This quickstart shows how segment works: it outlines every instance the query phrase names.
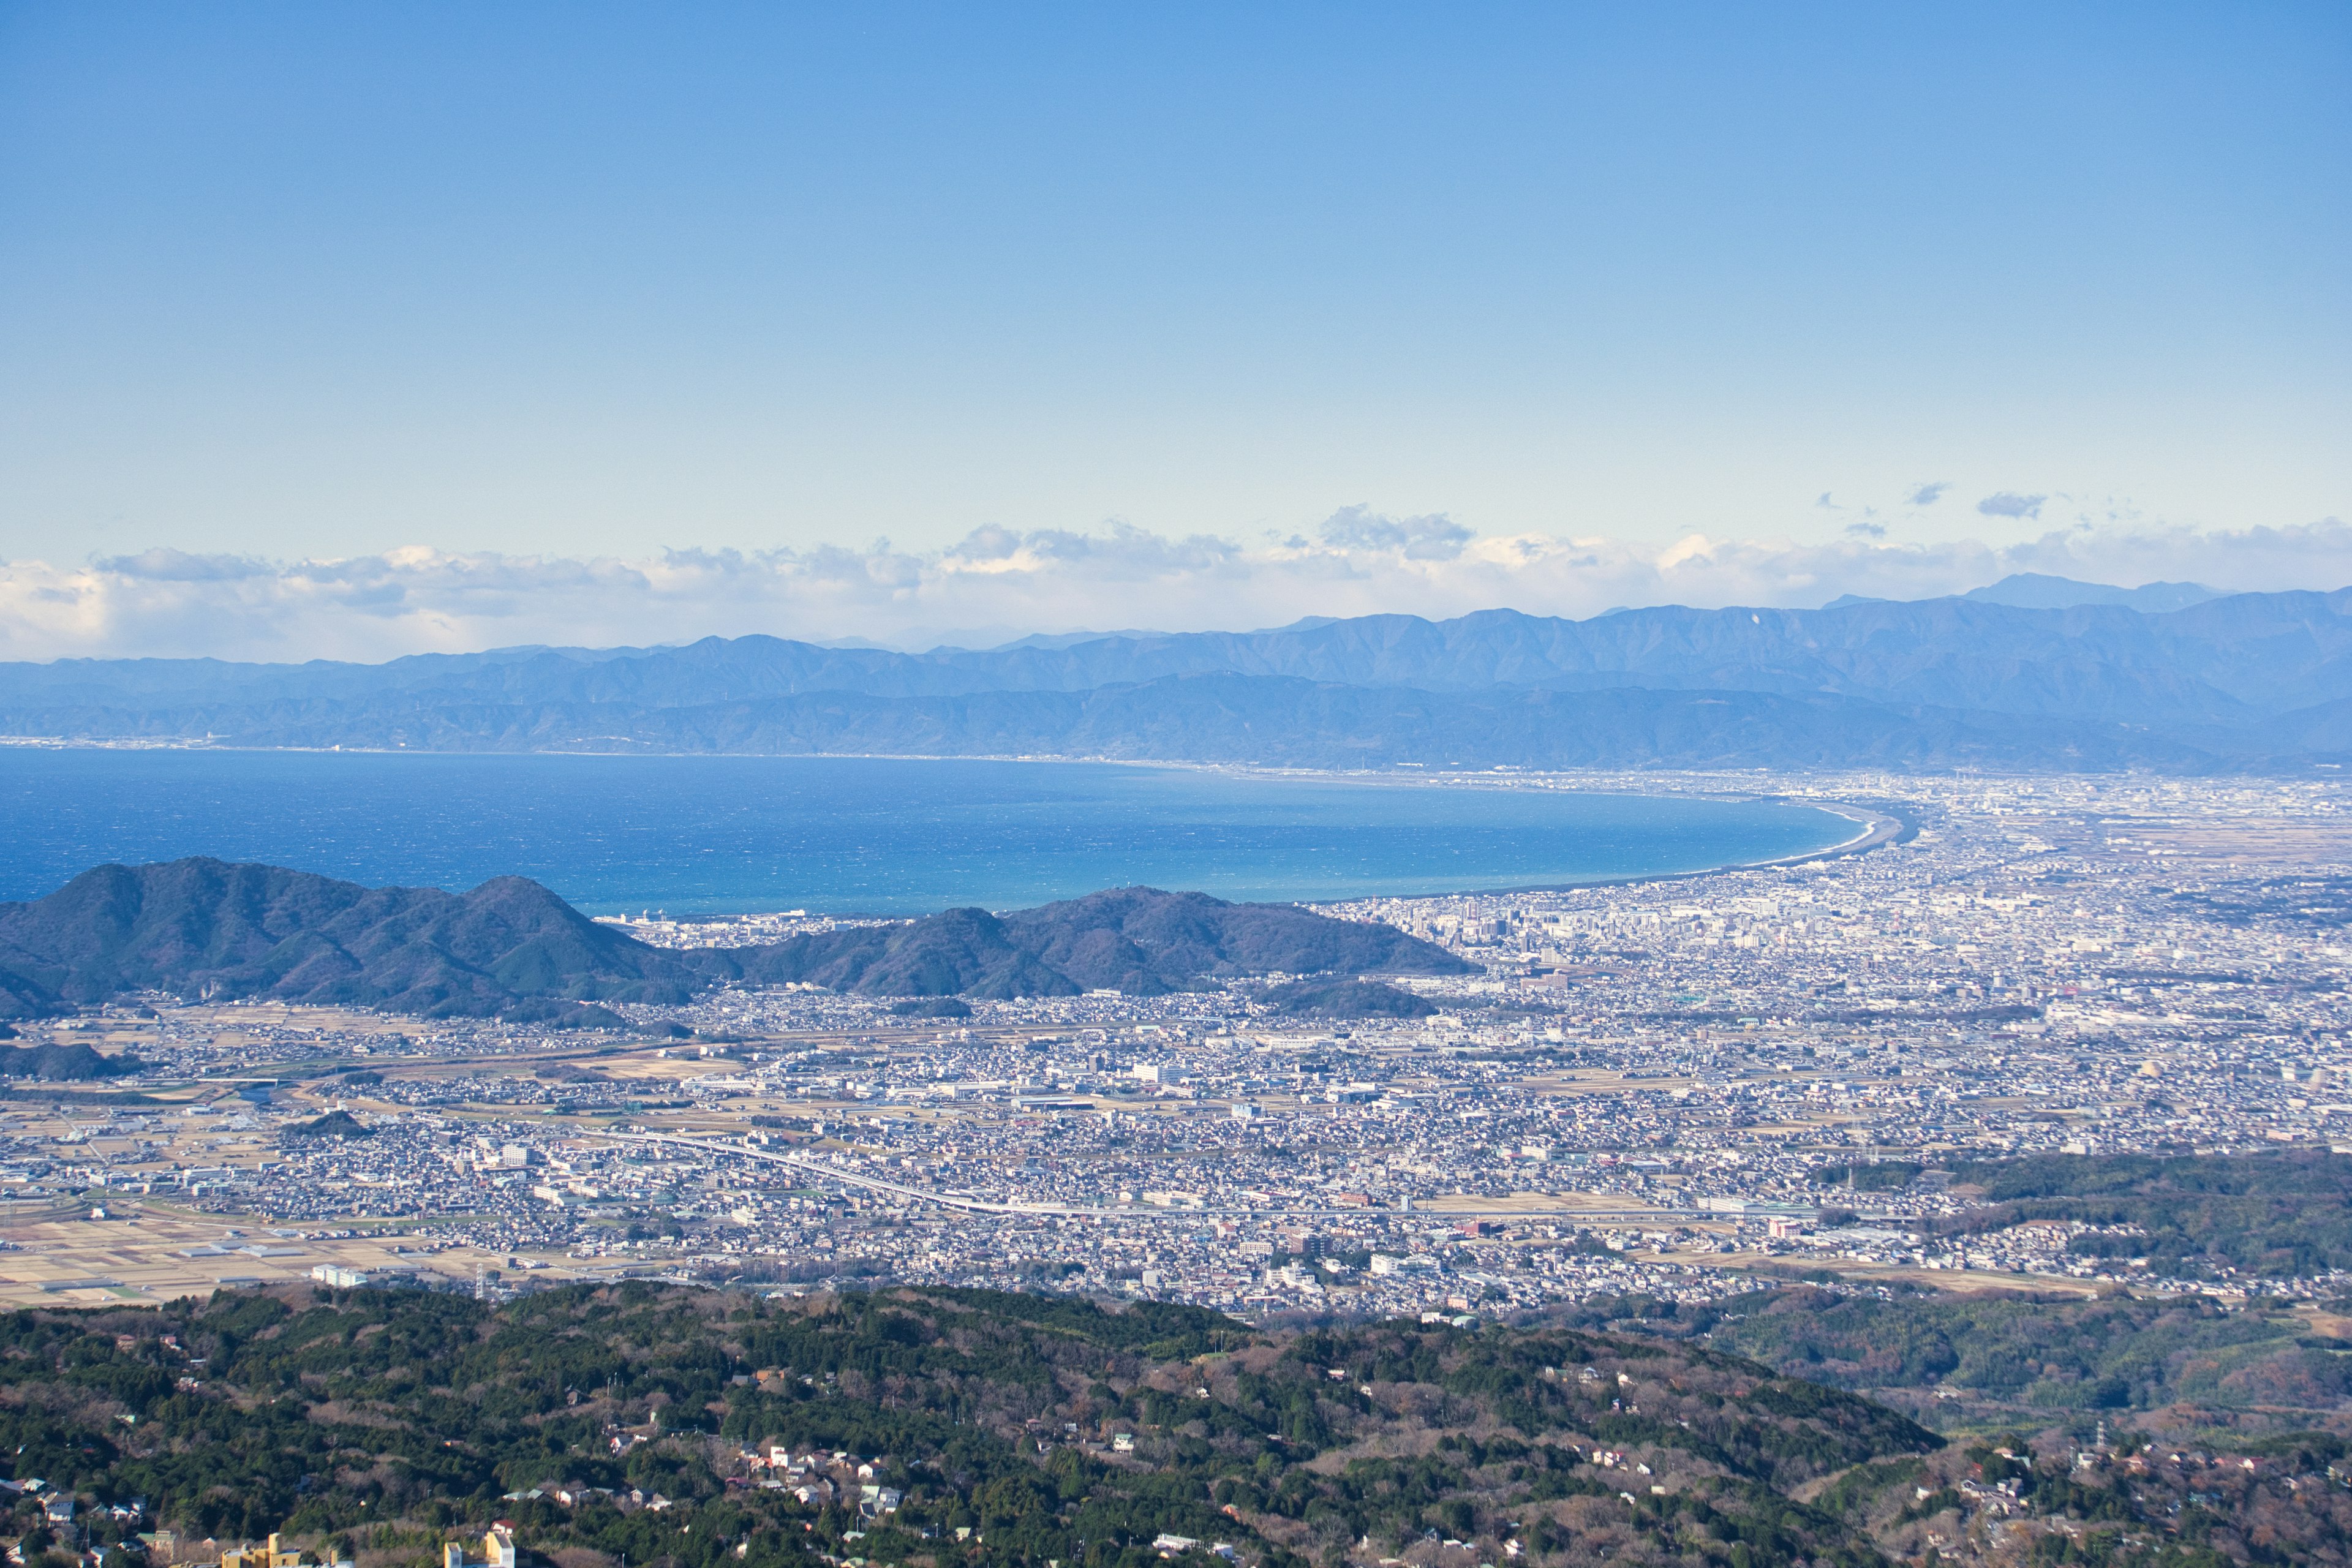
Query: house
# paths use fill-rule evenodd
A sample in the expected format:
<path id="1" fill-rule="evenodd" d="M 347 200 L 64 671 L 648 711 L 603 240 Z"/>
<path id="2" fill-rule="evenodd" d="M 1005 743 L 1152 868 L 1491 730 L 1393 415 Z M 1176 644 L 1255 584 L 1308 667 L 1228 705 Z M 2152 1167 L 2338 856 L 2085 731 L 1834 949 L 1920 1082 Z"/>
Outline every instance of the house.
<path id="1" fill-rule="evenodd" d="M 272 1532 L 264 1544 L 222 1552 L 219 1568 L 310 1568 L 301 1551 L 284 1542 L 279 1533 Z"/>
<path id="2" fill-rule="evenodd" d="M 463 1542 L 451 1542 L 444 1544 L 443 1568 L 517 1568 L 517 1551 L 510 1528 L 501 1524 L 492 1526 L 483 1538 L 483 1557 L 468 1558 Z"/>

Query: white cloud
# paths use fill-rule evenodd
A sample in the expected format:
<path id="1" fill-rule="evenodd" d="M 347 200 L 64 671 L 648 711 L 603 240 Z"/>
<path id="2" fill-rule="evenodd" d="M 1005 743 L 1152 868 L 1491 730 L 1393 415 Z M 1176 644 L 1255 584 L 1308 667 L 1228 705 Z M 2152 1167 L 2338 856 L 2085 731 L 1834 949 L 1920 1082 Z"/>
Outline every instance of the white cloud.
<path id="1" fill-rule="evenodd" d="M 2020 570 L 2126 584 L 2182 579 L 2235 591 L 2352 584 L 2352 527 L 2338 521 L 2221 532 L 2128 522 L 2069 528 L 2015 544 L 1888 542 L 1866 531 L 1820 543 L 1691 535 L 1662 545 L 1597 535 L 1480 536 L 1442 516 L 1391 518 L 1354 506 L 1337 513 L 1313 536 L 1173 538 L 1120 525 L 1088 533 L 982 529 L 945 550 L 910 552 L 887 544 L 760 552 L 687 550 L 635 560 L 447 552 L 421 546 L 356 558 L 284 563 L 160 550 L 66 566 L 28 560 L 0 564 L 0 658 L 205 655 L 242 659 L 362 658 L 537 643 L 611 647 L 760 633 L 816 640 L 850 637 L 921 647 L 956 626 L 1052 632 L 1083 627 L 1250 628 L 1320 616 L 1398 612 L 1441 617 L 1496 606 L 1580 617 L 1622 605 L 1815 606 L 1843 594 L 1908 599 L 1959 592 Z"/>
<path id="2" fill-rule="evenodd" d="M 1373 512 L 1360 503 L 1340 510 L 1324 522 L 1318 535 L 1327 546 L 1342 551 L 1365 552 L 1396 551 L 1415 561 L 1448 561 L 1458 558 L 1475 534 L 1441 513 L 1396 519 Z"/>
<path id="3" fill-rule="evenodd" d="M 1980 515 L 2010 519 L 2038 519 L 2043 505 L 2050 498 L 2043 494 L 2021 494 L 2016 492 L 2001 491 L 1985 497 L 1978 502 L 1976 509 Z"/>

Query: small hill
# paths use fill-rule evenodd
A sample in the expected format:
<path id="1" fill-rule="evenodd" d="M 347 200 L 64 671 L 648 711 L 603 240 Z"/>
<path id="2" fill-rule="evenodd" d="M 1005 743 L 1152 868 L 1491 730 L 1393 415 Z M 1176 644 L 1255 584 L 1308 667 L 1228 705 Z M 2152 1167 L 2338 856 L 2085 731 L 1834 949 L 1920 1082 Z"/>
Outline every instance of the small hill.
<path id="1" fill-rule="evenodd" d="M 373 1130 L 361 1123 L 346 1110 L 337 1109 L 310 1122 L 298 1124 L 285 1130 L 282 1136 L 290 1139 L 364 1139 L 373 1135 Z"/>
<path id="2" fill-rule="evenodd" d="M 898 1016 L 941 1019 L 967 1019 L 972 1016 L 972 1008 L 960 998 L 951 997 L 915 998 L 895 1004 L 889 1008 L 892 1015 Z"/>
<path id="3" fill-rule="evenodd" d="M 84 1042 L 20 1047 L 0 1049 L 0 1077 L 25 1078 L 60 1082 L 90 1081 L 139 1073 L 145 1064 L 133 1056 L 106 1057 Z"/>
<path id="4" fill-rule="evenodd" d="M 1273 989 L 1263 999 L 1280 1015 L 1339 1019 L 1400 1018 L 1410 1019 L 1430 1017 L 1439 1010 L 1435 1005 L 1410 992 L 1382 983 L 1349 979 L 1326 982 L 1298 982 Z"/>
<path id="5" fill-rule="evenodd" d="M 1384 925 L 1335 920 L 1294 906 L 1227 902 L 1201 893 L 1129 887 L 1002 915 L 977 909 L 955 910 L 900 926 L 814 933 L 769 948 L 730 950 L 725 957 L 744 978 L 768 983 L 803 982 L 864 994 L 1005 999 L 1114 990 L 1131 995 L 1161 995 L 1259 974 L 1465 973 L 1474 968 L 1444 950 Z"/>

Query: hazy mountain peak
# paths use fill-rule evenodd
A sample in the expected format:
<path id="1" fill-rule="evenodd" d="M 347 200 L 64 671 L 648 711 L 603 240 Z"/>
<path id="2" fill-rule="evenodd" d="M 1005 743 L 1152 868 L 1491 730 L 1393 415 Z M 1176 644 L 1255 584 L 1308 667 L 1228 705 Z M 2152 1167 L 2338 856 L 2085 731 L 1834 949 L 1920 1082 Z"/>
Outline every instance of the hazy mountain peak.
<path id="1" fill-rule="evenodd" d="M 1081 630 L 1055 634 L 1033 634 L 1000 643 L 985 651 L 997 652 L 1027 648 L 1055 650 L 1100 640 L 1137 640 L 1157 638 L 1171 635 L 1158 630 L 1138 628 L 1109 630 Z M 936 651 L 950 651 L 944 647 Z"/>
<path id="2" fill-rule="evenodd" d="M 2166 613 L 2223 596 L 2220 592 L 2191 583 L 2156 582 L 2128 589 L 2114 585 L 2091 584 L 2050 574 L 2025 573 L 2011 574 L 1990 585 L 1974 589 L 1960 596 L 1969 600 L 2031 609 L 2062 609 L 2085 605 L 2118 606 L 2146 613 Z"/>

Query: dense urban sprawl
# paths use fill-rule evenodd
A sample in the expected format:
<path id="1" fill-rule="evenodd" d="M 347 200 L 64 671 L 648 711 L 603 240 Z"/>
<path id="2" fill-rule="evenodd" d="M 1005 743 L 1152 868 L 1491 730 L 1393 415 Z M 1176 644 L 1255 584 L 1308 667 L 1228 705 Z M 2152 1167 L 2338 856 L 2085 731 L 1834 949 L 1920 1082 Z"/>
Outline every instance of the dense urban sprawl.
<path id="1" fill-rule="evenodd" d="M 2242 1279 L 2166 1279 L 2131 1248 L 2131 1229 L 2054 1220 L 1954 1233 L 1951 1163 L 2041 1152 L 2230 1151 L 2352 1142 L 2346 976 L 2352 895 L 2338 782 L 1833 778 L 1779 793 L 1864 808 L 1893 839 L 1859 854 L 1621 886 L 1343 902 L 1325 913 L 1397 925 L 1476 962 L 1475 977 L 1396 982 L 1433 1009 L 1425 1017 L 1313 1018 L 1271 1008 L 1267 982 L 1180 994 L 971 1003 L 969 1018 L 909 1017 L 884 1000 L 806 989 L 720 991 L 686 1008 L 626 1007 L 634 1036 L 147 998 L 26 1033 L 137 1054 L 144 1074 L 76 1094 L 19 1088 L 0 1119 L 0 1188 L 12 1214 L 176 1224 L 173 1267 L 205 1282 L 407 1268 L 501 1291 L 529 1280 L 624 1272 L 804 1285 L 878 1279 L 1131 1293 L 1243 1312 L 1479 1313 L 1628 1291 L 1695 1300 L 1803 1268 L 1884 1277 L 1948 1270 L 2239 1293 Z M 664 946 L 758 942 L 830 922 L 799 911 L 709 922 L 639 918 L 628 929 Z M 37 1282 L 57 1295 L 164 1290 L 166 1282 L 86 1270 Z M 2342 1294 L 2338 1278 L 2263 1280 L 2275 1294 Z M 1606 784 L 1520 776 L 1488 788 Z"/>

